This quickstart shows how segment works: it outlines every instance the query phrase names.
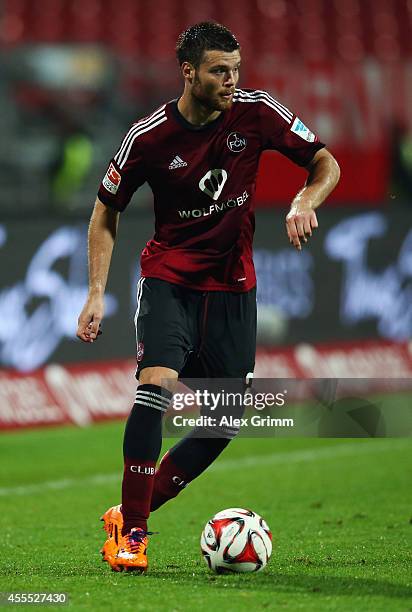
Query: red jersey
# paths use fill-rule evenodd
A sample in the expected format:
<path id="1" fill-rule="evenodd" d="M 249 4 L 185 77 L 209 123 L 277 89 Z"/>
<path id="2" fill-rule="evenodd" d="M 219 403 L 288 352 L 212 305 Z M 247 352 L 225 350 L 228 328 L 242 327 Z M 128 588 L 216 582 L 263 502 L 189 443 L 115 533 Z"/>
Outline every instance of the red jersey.
<path id="1" fill-rule="evenodd" d="M 267 149 L 277 150 L 302 167 L 308 165 L 317 151 L 325 145 L 289 110 L 264 91 L 237 89 L 230 109 L 221 113 L 217 119 L 201 127 L 193 126 L 179 113 L 176 99 L 162 106 L 149 116 L 132 125 L 111 162 L 98 192 L 99 200 L 118 211 L 124 211 L 137 188 L 147 181 L 154 194 L 155 234 L 142 251 L 141 260 L 142 276 L 157 278 L 198 290 L 248 291 L 255 286 L 256 280 L 252 256 L 252 245 L 254 230 L 254 196 L 260 154 Z"/>

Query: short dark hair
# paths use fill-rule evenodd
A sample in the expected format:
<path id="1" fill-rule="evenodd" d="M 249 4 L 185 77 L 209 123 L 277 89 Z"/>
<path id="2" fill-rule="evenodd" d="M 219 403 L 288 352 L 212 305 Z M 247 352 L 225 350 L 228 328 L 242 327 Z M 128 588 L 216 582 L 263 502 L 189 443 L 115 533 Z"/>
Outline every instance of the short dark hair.
<path id="1" fill-rule="evenodd" d="M 189 62 L 196 68 L 200 65 L 204 52 L 210 50 L 219 50 L 227 52 L 231 52 L 240 49 L 240 45 L 233 33 L 224 26 L 215 22 L 209 21 L 207 22 L 201 22 L 193 25 L 180 34 L 176 47 L 176 54 L 180 66 L 185 61 Z"/>

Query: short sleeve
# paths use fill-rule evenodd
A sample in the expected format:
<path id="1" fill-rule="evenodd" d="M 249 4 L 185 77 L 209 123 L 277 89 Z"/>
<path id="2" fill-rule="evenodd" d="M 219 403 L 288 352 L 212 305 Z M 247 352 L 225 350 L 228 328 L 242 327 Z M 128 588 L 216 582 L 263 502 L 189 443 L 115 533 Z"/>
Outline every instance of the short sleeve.
<path id="1" fill-rule="evenodd" d="M 147 181 L 143 156 L 137 141 L 133 136 L 134 125 L 132 126 L 123 140 L 117 152 L 110 162 L 106 173 L 101 183 L 98 193 L 99 199 L 106 205 L 120 212 L 126 208 L 136 190 Z"/>
<path id="2" fill-rule="evenodd" d="M 317 151 L 325 146 L 313 132 L 291 111 L 265 92 L 262 92 L 259 106 L 263 144 L 263 149 L 276 150 L 283 154 L 296 164 L 302 166 L 308 165 Z"/>

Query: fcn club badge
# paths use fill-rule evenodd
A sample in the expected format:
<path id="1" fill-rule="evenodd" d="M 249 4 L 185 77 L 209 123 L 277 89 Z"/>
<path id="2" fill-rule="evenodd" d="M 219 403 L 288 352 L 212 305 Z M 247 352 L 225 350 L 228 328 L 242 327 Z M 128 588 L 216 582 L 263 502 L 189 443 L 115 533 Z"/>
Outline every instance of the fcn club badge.
<path id="1" fill-rule="evenodd" d="M 138 342 L 137 349 L 137 362 L 138 362 L 142 361 L 144 354 L 144 346 L 143 342 Z"/>
<path id="2" fill-rule="evenodd" d="M 231 152 L 236 153 L 243 151 L 246 147 L 247 143 L 247 139 L 238 132 L 231 132 L 227 138 L 227 145 Z"/>

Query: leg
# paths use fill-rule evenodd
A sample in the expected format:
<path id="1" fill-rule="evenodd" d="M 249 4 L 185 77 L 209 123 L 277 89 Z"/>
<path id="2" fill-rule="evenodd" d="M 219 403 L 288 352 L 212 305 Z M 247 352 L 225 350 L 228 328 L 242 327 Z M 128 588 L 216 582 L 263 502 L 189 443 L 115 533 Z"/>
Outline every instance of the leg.
<path id="1" fill-rule="evenodd" d="M 231 426 L 223 427 L 217 425 L 209 427 L 196 427 L 165 454 L 156 473 L 155 482 L 152 496 L 151 511 L 155 510 L 169 500 L 175 497 L 192 481 L 204 472 L 217 458 L 227 446 L 232 439 L 237 435 L 239 428 Z M 244 393 L 246 387 L 244 381 L 240 379 L 236 380 L 231 379 L 228 383 L 225 390 L 234 393 Z M 236 406 L 231 412 L 235 418 L 243 417 L 243 406 Z M 227 409 L 218 406 L 213 415 L 218 419 L 227 413 Z M 204 378 L 207 390 L 220 391 L 220 385 L 214 388 L 213 379 L 209 379 L 209 385 Z M 205 416 L 212 416 L 210 410 L 201 408 L 201 414 Z"/>
<path id="2" fill-rule="evenodd" d="M 198 431 L 194 430 L 180 441 L 164 455 L 157 471 L 152 495 L 150 511 L 154 511 L 167 501 L 177 496 L 183 488 L 207 469 L 226 447 L 230 443 L 230 438 L 214 437 L 198 437 Z"/>
<path id="3" fill-rule="evenodd" d="M 149 516 L 156 462 L 160 453 L 162 433 L 162 415 L 169 405 L 172 396 L 173 386 L 192 346 L 190 332 L 185 325 L 188 309 L 192 308 L 198 295 L 158 279 L 140 279 L 138 287 L 138 303 L 135 320 L 136 329 L 138 371 L 136 375 L 139 380 L 135 402 L 126 425 L 123 444 L 124 462 L 124 471 L 122 487 L 122 505 L 110 508 L 102 517 L 108 537 L 102 549 L 103 557 L 115 570 L 130 569 L 144 571 L 147 567 L 147 520 Z"/>
<path id="4" fill-rule="evenodd" d="M 126 426 L 123 445 L 124 461 L 124 472 L 122 490 L 123 535 L 136 526 L 146 530 L 149 513 L 154 479 L 155 467 L 161 448 L 162 413 L 168 407 L 178 373 L 182 369 L 193 342 L 186 321 L 197 302 L 199 295 L 161 280 L 149 278 L 139 280 L 137 306 L 135 319 L 138 368 L 137 375 L 139 384 L 136 395 L 136 402 L 133 407 Z"/>
<path id="5" fill-rule="evenodd" d="M 139 377 L 139 384 L 136 395 L 136 400 L 126 424 L 123 447 L 124 461 L 124 471 L 122 487 L 122 506 L 123 522 L 122 535 L 137 527 L 147 531 L 147 520 L 149 516 L 156 464 L 160 453 L 162 440 L 162 415 L 168 408 L 172 395 L 171 390 L 162 387 L 163 379 L 177 380 L 178 373 L 172 369 L 161 367 L 149 367 L 142 370 Z"/>
<path id="6" fill-rule="evenodd" d="M 252 290 L 244 294 L 232 294 L 225 292 L 220 292 L 210 295 L 209 312 L 213 315 L 206 323 L 206 335 L 203 339 L 200 358 L 188 363 L 182 372 L 180 377 L 195 378 L 210 377 L 231 379 L 228 383 L 234 392 L 244 390 L 243 383 L 248 373 L 253 372 L 255 358 L 256 336 L 256 291 Z M 151 512 L 179 494 L 189 483 L 207 469 L 226 447 L 236 434 L 235 430 L 223 432 L 202 432 L 197 428 L 180 441 L 165 454 L 156 473 L 152 497 Z M 238 378 L 238 383 L 232 379 Z"/>

